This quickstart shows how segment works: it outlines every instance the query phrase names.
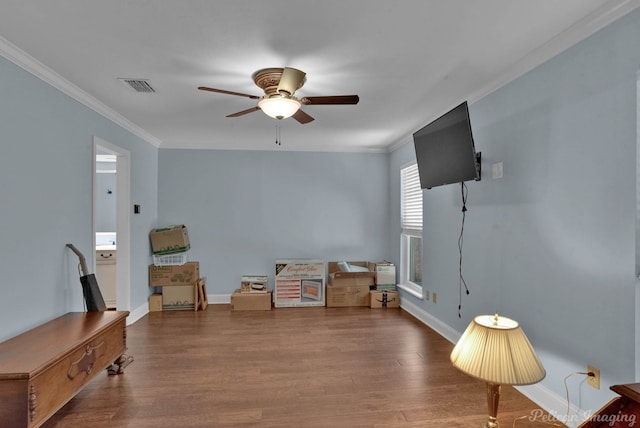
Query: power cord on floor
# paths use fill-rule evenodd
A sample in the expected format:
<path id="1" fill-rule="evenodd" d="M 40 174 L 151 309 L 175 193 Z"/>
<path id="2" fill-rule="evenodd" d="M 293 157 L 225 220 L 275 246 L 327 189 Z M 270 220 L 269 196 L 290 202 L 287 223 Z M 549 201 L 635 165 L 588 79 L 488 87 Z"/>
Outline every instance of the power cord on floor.
<path id="1" fill-rule="evenodd" d="M 569 419 L 570 413 L 570 406 L 569 391 L 567 383 L 567 380 L 574 375 L 578 375 L 595 376 L 595 373 L 591 372 L 574 372 L 564 377 L 563 382 L 564 383 L 567 406 L 566 415 L 564 419 L 566 423 Z M 549 422 L 543 419 L 540 422 L 550 426 L 559 427 L 566 426 L 566 424 L 561 424 L 554 422 Z M 531 417 L 531 415 L 526 415 L 514 419 L 512 427 L 515 428 L 517 421 L 526 419 Z"/>

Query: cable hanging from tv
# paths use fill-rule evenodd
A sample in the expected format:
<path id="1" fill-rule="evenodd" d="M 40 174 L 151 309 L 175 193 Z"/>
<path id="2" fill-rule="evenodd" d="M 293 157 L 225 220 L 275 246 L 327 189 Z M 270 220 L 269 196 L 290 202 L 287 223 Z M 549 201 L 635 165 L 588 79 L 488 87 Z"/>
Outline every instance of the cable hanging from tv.
<path id="1" fill-rule="evenodd" d="M 461 184 L 462 206 L 462 217 L 461 228 L 459 237 L 458 241 L 459 257 L 459 298 L 458 315 L 461 319 L 462 299 L 462 288 L 464 287 L 467 295 L 471 294 L 462 273 L 462 257 L 463 239 L 464 227 L 466 215 L 467 210 L 466 205 L 468 190 L 466 185 L 463 181 Z"/>

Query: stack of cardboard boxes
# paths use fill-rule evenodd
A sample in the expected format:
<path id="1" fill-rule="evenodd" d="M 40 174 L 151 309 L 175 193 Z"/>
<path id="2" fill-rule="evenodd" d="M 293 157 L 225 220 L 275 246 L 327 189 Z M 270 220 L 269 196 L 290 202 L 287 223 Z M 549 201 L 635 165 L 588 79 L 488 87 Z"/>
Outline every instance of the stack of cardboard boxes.
<path id="1" fill-rule="evenodd" d="M 370 308 L 399 308 L 399 296 L 396 287 L 396 271 L 394 263 L 384 262 L 380 262 L 375 264 L 374 269 L 376 276 L 376 284 L 375 289 L 370 291 Z"/>
<path id="2" fill-rule="evenodd" d="M 231 311 L 271 310 L 273 305 L 277 308 L 314 306 L 345 307 L 399 308 L 399 296 L 396 289 L 396 270 L 394 264 L 387 262 L 352 261 L 348 262 L 328 262 L 328 280 L 325 285 L 325 261 L 312 259 L 282 259 L 276 261 L 274 292 L 269 291 L 267 275 L 243 275 L 239 286 L 230 297 Z M 152 295 L 150 299 L 150 311 L 165 310 L 197 310 L 206 308 L 207 303 L 204 279 L 200 277 L 199 262 L 187 261 L 185 256 L 180 263 L 155 263 L 161 257 L 187 255 L 190 247 L 186 227 L 181 225 L 168 228 L 152 230 L 150 236 L 154 253 L 154 264 L 149 266 L 149 286 L 162 288 L 162 293 Z"/>
<path id="3" fill-rule="evenodd" d="M 199 261 L 189 261 L 190 247 L 188 232 L 186 226 L 178 225 L 159 229 L 153 229 L 150 233 L 151 244 L 154 255 L 154 264 L 149 266 L 149 287 L 161 287 L 163 293 L 154 293 L 150 298 L 150 311 L 171 310 L 193 310 L 206 309 L 208 303 L 207 298 L 205 280 L 200 276 Z"/>
<path id="4" fill-rule="evenodd" d="M 241 287 L 234 292 L 231 296 L 231 311 L 271 310 L 272 306 L 272 294 L 268 287 L 268 276 L 264 275 L 243 275 L 241 281 Z"/>
<path id="5" fill-rule="evenodd" d="M 338 307 L 361 306 L 375 308 L 396 308 L 400 306 L 397 292 L 395 288 L 395 265 L 387 262 L 377 263 L 362 261 L 351 261 L 349 262 L 328 262 L 328 268 L 329 278 L 327 288 L 327 307 Z"/>

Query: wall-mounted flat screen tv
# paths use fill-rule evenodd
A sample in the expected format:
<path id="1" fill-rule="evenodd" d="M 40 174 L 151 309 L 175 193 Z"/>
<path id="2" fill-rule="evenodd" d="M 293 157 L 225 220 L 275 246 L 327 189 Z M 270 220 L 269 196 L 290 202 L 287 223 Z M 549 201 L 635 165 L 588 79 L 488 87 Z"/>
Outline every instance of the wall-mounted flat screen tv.
<path id="1" fill-rule="evenodd" d="M 473 180 L 480 181 L 480 153 L 476 153 L 470 122 L 467 102 L 466 101 L 427 125 L 413 134 L 418 169 L 422 189 Z"/>

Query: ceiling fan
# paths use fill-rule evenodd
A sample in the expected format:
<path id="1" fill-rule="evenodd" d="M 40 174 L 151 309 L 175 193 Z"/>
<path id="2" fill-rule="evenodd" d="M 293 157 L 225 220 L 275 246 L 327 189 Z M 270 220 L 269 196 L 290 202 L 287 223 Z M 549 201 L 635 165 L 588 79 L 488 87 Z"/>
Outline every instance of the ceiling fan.
<path id="1" fill-rule="evenodd" d="M 297 98 L 293 94 L 303 86 L 306 80 L 306 73 L 294 68 L 286 67 L 284 68 L 267 68 L 256 71 L 252 76 L 254 83 L 265 92 L 265 96 L 260 96 L 212 88 L 202 86 L 197 88 L 201 90 L 245 97 L 252 99 L 258 99 L 258 105 L 226 116 L 227 117 L 238 117 L 256 111 L 261 110 L 270 117 L 280 120 L 285 118 L 292 117 L 301 124 L 307 124 L 315 119 L 300 109 L 301 105 L 314 105 L 357 104 L 359 100 L 359 95 L 318 96 L 312 96 Z"/>

